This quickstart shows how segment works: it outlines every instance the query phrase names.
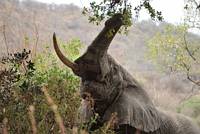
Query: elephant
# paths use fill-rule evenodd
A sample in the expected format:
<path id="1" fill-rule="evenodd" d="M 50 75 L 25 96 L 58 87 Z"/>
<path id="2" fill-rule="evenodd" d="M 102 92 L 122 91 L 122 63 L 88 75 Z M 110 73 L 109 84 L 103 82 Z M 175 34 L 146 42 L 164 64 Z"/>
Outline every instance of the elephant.
<path id="1" fill-rule="evenodd" d="M 72 69 L 73 73 L 81 78 L 80 87 L 80 94 L 83 100 L 81 104 L 80 111 L 80 122 L 88 124 L 91 118 L 95 118 L 95 122 L 86 129 L 90 132 L 100 127 L 105 123 L 109 121 L 113 114 L 116 113 L 117 120 L 114 123 L 113 131 L 114 130 L 116 134 L 200 134 L 200 130 L 197 125 L 192 122 L 189 118 L 179 114 L 167 112 L 157 109 L 151 100 L 147 93 L 140 85 L 131 75 L 131 74 L 114 60 L 111 55 L 108 54 L 108 49 L 113 39 L 119 30 L 124 24 L 124 18 L 123 14 L 115 14 L 105 22 L 105 25 L 103 29 L 97 36 L 94 40 L 88 47 L 85 53 L 73 62 L 63 55 L 61 51 L 58 46 L 56 38 L 56 34 L 54 32 L 53 38 L 53 42 L 55 51 L 60 60 L 67 66 Z"/>

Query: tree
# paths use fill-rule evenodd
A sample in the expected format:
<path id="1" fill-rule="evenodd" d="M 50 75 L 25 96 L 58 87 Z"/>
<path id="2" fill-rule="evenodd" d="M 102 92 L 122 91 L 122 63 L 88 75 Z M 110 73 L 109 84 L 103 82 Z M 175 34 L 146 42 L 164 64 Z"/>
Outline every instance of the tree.
<path id="1" fill-rule="evenodd" d="M 188 26 L 182 25 L 178 26 L 168 25 L 163 32 L 159 32 L 148 42 L 149 58 L 157 65 L 163 70 L 164 70 L 168 69 L 169 71 L 178 72 L 184 72 L 189 80 L 195 84 L 199 86 L 200 86 L 200 77 L 199 79 L 200 73 L 200 49 L 199 40 L 194 40 L 191 38 L 189 38 L 190 33 L 188 33 Z"/>

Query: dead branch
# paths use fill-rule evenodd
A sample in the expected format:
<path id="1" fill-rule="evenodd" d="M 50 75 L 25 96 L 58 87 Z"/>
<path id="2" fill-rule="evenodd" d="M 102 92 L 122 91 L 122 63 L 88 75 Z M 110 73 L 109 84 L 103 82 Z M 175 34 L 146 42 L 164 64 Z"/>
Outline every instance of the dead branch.
<path id="1" fill-rule="evenodd" d="M 36 134 L 37 132 L 36 121 L 34 115 L 35 109 L 33 105 L 32 105 L 30 106 L 29 107 L 29 112 L 28 112 L 31 124 L 32 130 L 32 134 Z"/>
<path id="2" fill-rule="evenodd" d="M 3 120 L 3 134 L 8 134 L 7 126 L 8 120 L 9 119 L 5 118 Z"/>
<path id="3" fill-rule="evenodd" d="M 3 32 L 3 36 L 6 49 L 7 53 L 7 55 L 9 55 L 9 51 L 8 44 L 6 36 L 6 25 L 4 23 L 3 27 L 3 31 L 1 32 Z"/>
<path id="4" fill-rule="evenodd" d="M 197 81 L 193 79 L 192 78 L 189 73 L 188 71 L 187 74 L 187 79 L 189 80 L 198 86 L 200 86 L 200 81 Z"/>
<path id="5" fill-rule="evenodd" d="M 193 83 L 198 86 L 200 86 L 200 81 L 197 81 L 192 78 L 190 74 L 191 67 L 186 64 L 187 63 L 182 62 L 183 67 L 185 68 L 187 72 L 186 71 L 187 79 Z"/>
<path id="6" fill-rule="evenodd" d="M 37 46 L 38 46 L 39 38 L 38 26 L 36 22 L 35 15 L 36 17 L 36 13 L 34 13 L 34 22 L 35 36 L 35 43 L 33 47 L 33 56 L 36 56 Z"/>
<path id="7" fill-rule="evenodd" d="M 66 134 L 66 130 L 64 125 L 63 120 L 58 111 L 58 107 L 57 106 L 54 102 L 52 98 L 50 96 L 48 92 L 46 87 L 43 87 L 42 90 L 45 96 L 48 103 L 48 104 L 51 108 L 54 113 L 56 122 L 58 125 L 60 129 L 61 133 L 62 134 Z"/>

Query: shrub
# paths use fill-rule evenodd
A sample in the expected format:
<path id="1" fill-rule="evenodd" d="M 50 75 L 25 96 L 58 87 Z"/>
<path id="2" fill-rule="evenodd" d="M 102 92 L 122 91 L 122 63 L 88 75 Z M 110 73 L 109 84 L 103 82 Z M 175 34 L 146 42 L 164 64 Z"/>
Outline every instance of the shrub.
<path id="1" fill-rule="evenodd" d="M 2 63 L 6 65 L 6 67 L 0 71 L 0 108 L 0 121 L 2 125 L 3 119 L 6 118 L 8 119 L 7 128 L 9 133 L 21 134 L 26 133 L 30 133 L 32 130 L 31 125 L 29 120 L 28 109 L 31 104 L 35 107 L 35 118 L 37 126 L 38 133 L 57 133 L 59 129 L 55 121 L 54 114 L 48 106 L 43 93 L 40 88 L 45 84 L 48 88 L 49 93 L 55 101 L 58 106 L 58 111 L 62 116 L 64 123 L 65 127 L 72 128 L 75 120 L 77 108 L 79 107 L 80 98 L 77 92 L 79 85 L 79 79 L 73 75 L 69 69 L 65 69 L 59 65 L 57 59 L 54 54 L 51 53 L 48 48 L 44 52 L 38 55 L 35 59 L 31 59 L 30 56 L 31 52 L 24 49 L 22 52 L 18 52 L 14 54 L 11 54 L 7 57 L 2 59 Z M 67 48 L 68 54 L 72 59 L 78 56 L 81 45 L 80 41 L 74 40 L 67 44 L 63 44 L 65 51 Z"/>

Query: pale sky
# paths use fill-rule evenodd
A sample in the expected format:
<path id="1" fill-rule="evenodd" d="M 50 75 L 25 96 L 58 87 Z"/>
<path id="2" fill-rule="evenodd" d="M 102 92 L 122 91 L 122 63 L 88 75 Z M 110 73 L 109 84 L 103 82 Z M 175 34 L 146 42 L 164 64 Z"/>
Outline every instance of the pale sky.
<path id="1" fill-rule="evenodd" d="M 152 5 L 156 10 L 161 11 L 162 11 L 163 16 L 165 20 L 166 21 L 171 23 L 178 24 L 182 22 L 183 22 L 183 18 L 184 14 L 183 10 L 184 4 L 184 0 L 153 0 L 152 3 Z M 75 5 L 80 6 L 78 7 L 88 6 L 90 2 L 95 1 L 93 0 L 36 0 L 38 1 L 46 3 L 63 4 L 69 4 L 73 3 Z M 144 11 L 142 11 L 140 16 L 140 20 L 148 19 L 149 17 L 149 15 Z M 137 5 L 138 5 L 140 0 L 132 0 L 132 3 L 133 7 Z M 97 2 L 100 0 L 94 0 Z"/>

